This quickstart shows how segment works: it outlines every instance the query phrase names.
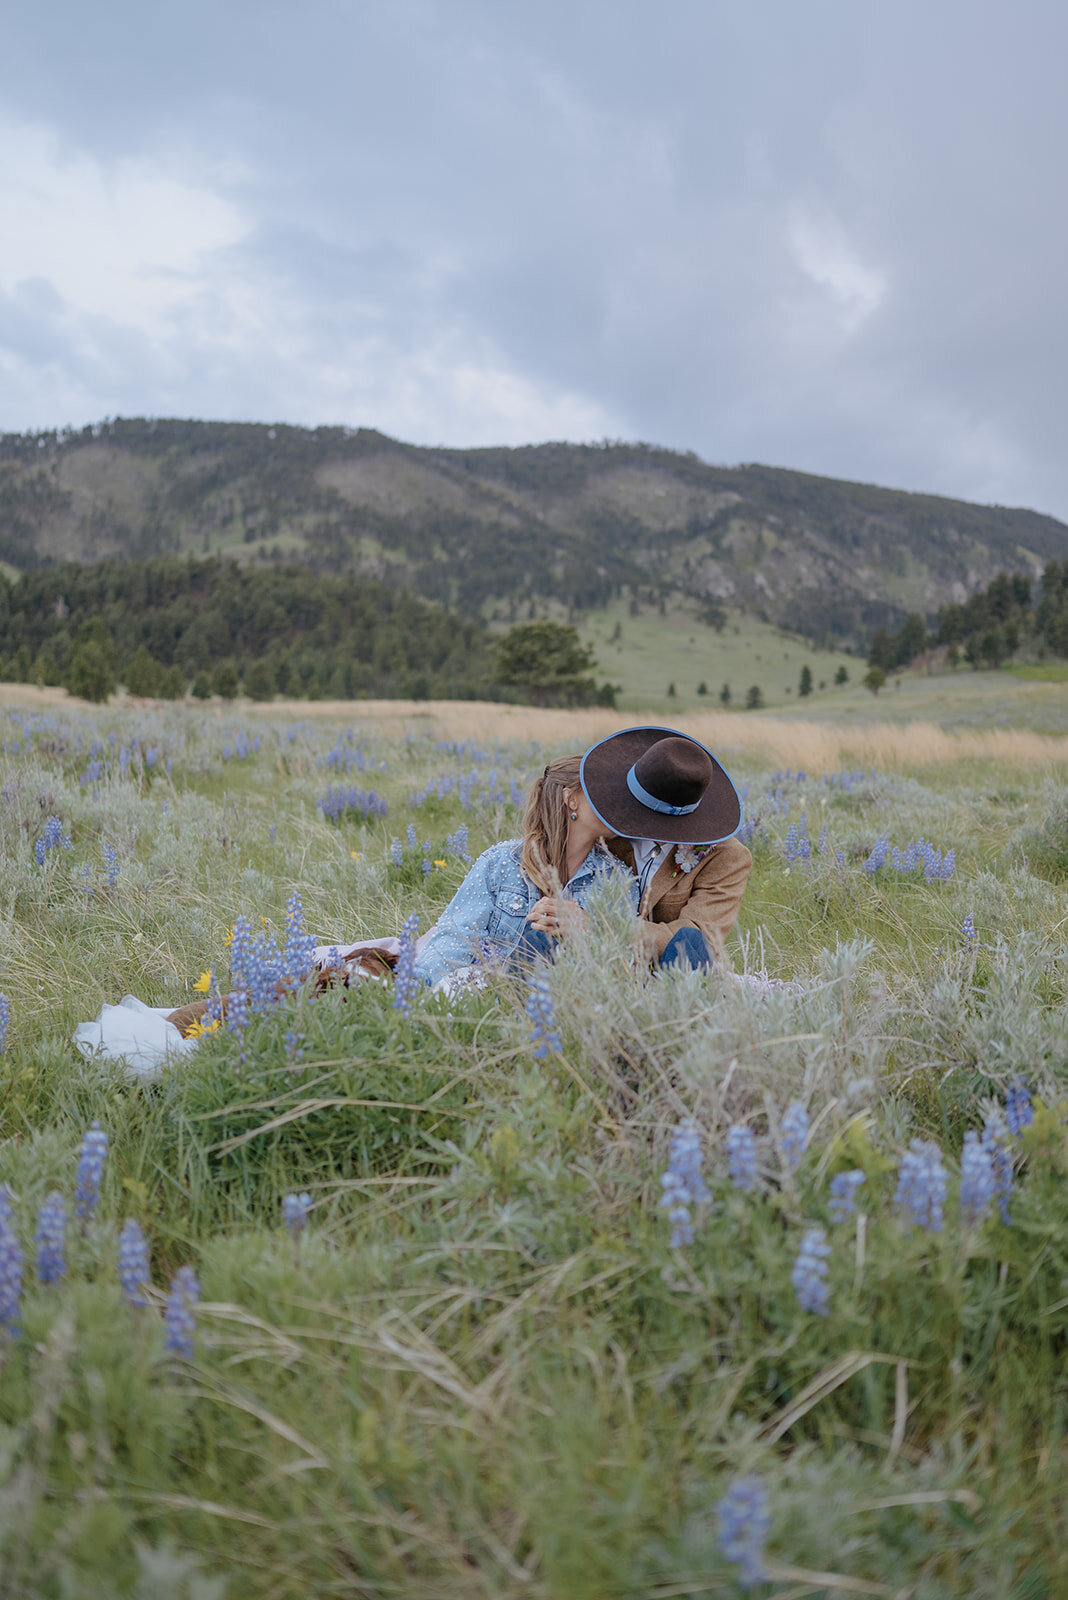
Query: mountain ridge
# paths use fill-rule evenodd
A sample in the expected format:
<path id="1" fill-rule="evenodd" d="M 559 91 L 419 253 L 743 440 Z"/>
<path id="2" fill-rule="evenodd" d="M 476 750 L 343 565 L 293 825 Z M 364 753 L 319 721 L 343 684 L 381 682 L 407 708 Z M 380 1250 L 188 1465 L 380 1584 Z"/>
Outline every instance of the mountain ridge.
<path id="1" fill-rule="evenodd" d="M 370 429 L 118 418 L 81 430 L 0 436 L 0 558 L 17 571 L 72 560 L 137 559 L 176 553 L 233 555 L 243 560 L 299 560 L 318 571 L 360 571 L 445 605 L 503 623 L 547 613 L 574 617 L 623 597 L 640 608 L 685 603 L 712 621 L 731 608 L 810 636 L 861 644 L 873 628 L 965 597 L 1000 571 L 1022 570 L 1035 578 L 1048 560 L 1068 558 L 1068 525 L 1030 509 L 990 506 L 754 464 L 725 467 L 649 444 L 550 444 L 465 450 L 411 445 Z"/>

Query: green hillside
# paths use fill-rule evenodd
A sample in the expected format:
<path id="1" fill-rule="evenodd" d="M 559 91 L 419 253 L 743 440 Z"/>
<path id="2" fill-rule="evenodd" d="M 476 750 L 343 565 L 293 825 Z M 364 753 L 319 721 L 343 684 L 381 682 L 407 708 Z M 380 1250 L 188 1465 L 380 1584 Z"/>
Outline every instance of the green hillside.
<path id="1" fill-rule="evenodd" d="M 817 640 L 864 645 L 873 628 L 963 598 L 1001 569 L 1037 572 L 1047 560 L 1068 558 L 1068 527 L 1048 516 L 854 484 L 761 466 L 713 467 L 696 458 L 644 445 L 569 445 L 463 451 L 415 448 L 367 430 L 136 419 L 111 421 L 85 430 L 0 437 L 0 560 L 21 571 L 65 560 L 144 559 L 169 553 L 232 554 L 247 562 L 299 560 L 322 572 L 355 571 L 501 625 L 536 614 L 583 616 L 612 606 L 666 615 L 682 607 L 714 622 L 739 613 Z"/>
<path id="2" fill-rule="evenodd" d="M 839 651 L 817 648 L 797 635 L 750 617 L 739 616 L 717 629 L 700 620 L 693 607 L 667 606 L 665 616 L 650 608 L 635 616 L 620 602 L 588 613 L 580 624 L 581 638 L 593 648 L 600 675 L 619 687 L 621 708 L 650 711 L 662 716 L 719 707 L 724 683 L 730 690 L 730 707 L 743 708 L 748 689 L 759 686 L 763 706 L 787 706 L 797 699 L 801 669 L 807 664 L 813 677 L 809 706 L 842 698 L 843 688 L 834 686 L 835 675 L 844 667 L 850 684 L 858 687 L 866 669 L 864 661 Z"/>

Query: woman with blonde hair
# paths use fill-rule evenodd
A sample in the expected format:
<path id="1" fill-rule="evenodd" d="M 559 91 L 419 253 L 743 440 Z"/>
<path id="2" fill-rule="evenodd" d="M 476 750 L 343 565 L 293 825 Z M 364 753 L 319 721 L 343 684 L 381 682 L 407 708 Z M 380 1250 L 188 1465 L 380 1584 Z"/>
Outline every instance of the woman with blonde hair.
<path id="1" fill-rule="evenodd" d="M 580 781 L 581 757 L 568 755 L 550 762 L 532 786 L 524 815 L 522 837 L 497 843 L 478 858 L 416 958 L 414 974 L 430 986 L 462 967 L 477 964 L 501 965 L 551 951 L 553 941 L 567 934 L 595 886 L 609 873 L 620 876 L 637 910 L 637 885 L 633 873 L 608 851 L 606 841 L 615 836 L 589 804 Z"/>

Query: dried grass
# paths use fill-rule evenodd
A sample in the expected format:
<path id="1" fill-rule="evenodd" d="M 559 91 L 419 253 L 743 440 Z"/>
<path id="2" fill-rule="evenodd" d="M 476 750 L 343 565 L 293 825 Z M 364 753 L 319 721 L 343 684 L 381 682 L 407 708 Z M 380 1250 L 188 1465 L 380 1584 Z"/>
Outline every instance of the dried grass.
<path id="1" fill-rule="evenodd" d="M 1042 735 L 1024 730 L 997 729 L 951 733 L 930 722 L 876 723 L 855 727 L 743 714 L 710 712 L 678 717 L 673 725 L 717 750 L 749 752 L 818 775 L 846 767 L 906 768 L 934 766 L 952 762 L 994 760 L 1003 766 L 1050 767 L 1068 764 L 1068 737 Z M 623 727 L 635 725 L 634 715 L 605 710 L 565 710 L 476 702 L 366 701 L 356 702 L 317 702 L 249 708 L 307 715 L 358 718 L 361 723 L 377 724 L 383 734 L 394 736 L 427 731 L 454 740 L 536 741 L 544 745 L 585 746 Z"/>
<path id="2" fill-rule="evenodd" d="M 929 767 L 964 761 L 994 761 L 1006 768 L 1068 768 L 1068 738 L 1006 728 L 950 732 L 929 721 L 881 722 L 850 726 L 745 713 L 706 712 L 680 716 L 671 723 L 719 752 L 744 752 L 818 775 L 844 768 L 875 767 L 884 770 Z M 641 714 L 598 709 L 566 710 L 481 702 L 365 700 L 357 701 L 312 701 L 211 703 L 198 709 L 232 720 L 237 709 L 246 715 L 267 714 L 301 720 L 327 718 L 358 721 L 389 737 L 423 733 L 460 741 L 536 741 L 542 745 L 583 747 L 641 719 Z M 61 689 L 0 683 L 0 704 L 27 707 L 83 706 Z M 127 708 L 158 704 L 119 695 L 114 703 Z"/>

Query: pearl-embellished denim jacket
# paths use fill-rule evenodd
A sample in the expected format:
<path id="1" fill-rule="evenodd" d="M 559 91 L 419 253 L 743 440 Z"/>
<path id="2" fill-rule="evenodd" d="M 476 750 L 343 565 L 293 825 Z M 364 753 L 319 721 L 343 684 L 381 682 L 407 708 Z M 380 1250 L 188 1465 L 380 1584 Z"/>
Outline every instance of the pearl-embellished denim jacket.
<path id="1" fill-rule="evenodd" d="M 430 985 L 457 968 L 482 959 L 482 940 L 488 941 L 492 961 L 503 961 L 515 950 L 527 926 L 527 914 L 543 893 L 521 870 L 521 840 L 500 842 L 479 856 L 438 921 L 433 934 L 416 959 L 414 971 L 417 978 Z M 582 906 L 597 882 L 607 874 L 618 873 L 629 882 L 636 913 L 636 881 L 632 873 L 608 852 L 595 845 L 564 889 L 564 896 Z"/>

